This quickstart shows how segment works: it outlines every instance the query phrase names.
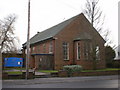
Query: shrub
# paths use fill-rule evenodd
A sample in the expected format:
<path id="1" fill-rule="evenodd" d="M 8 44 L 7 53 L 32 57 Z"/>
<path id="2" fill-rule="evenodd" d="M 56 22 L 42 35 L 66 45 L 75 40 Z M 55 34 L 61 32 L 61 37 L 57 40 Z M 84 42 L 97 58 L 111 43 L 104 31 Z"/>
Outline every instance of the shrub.
<path id="1" fill-rule="evenodd" d="M 107 67 L 110 68 L 119 68 L 120 66 L 120 62 L 118 61 L 112 61 L 112 63 L 107 63 Z"/>
<path id="2" fill-rule="evenodd" d="M 112 66 L 114 68 L 120 68 L 120 62 L 118 61 L 113 61 Z"/>
<path id="3" fill-rule="evenodd" d="M 64 67 L 63 65 L 63 70 L 67 71 L 68 75 L 68 76 L 72 76 L 72 73 L 76 72 L 80 72 L 82 70 L 82 66 L 78 65 L 65 65 Z"/>

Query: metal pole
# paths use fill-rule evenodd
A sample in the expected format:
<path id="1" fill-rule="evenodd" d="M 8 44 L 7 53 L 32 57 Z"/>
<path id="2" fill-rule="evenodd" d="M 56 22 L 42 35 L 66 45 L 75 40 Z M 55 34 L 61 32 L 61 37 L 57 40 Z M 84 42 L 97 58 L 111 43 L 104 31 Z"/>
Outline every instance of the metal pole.
<path id="1" fill-rule="evenodd" d="M 29 50 L 30 46 L 30 38 L 29 40 L 30 34 L 30 0 L 29 0 L 28 5 L 28 27 L 27 40 L 27 47 L 26 60 L 26 79 L 28 79 L 29 73 L 29 64 L 30 54 Z"/>
<path id="2" fill-rule="evenodd" d="M 2 50 L 0 48 L 0 89 L 2 90 L 2 72 L 3 74 L 2 65 L 3 67 L 2 60 L 3 60 L 2 57 Z"/>

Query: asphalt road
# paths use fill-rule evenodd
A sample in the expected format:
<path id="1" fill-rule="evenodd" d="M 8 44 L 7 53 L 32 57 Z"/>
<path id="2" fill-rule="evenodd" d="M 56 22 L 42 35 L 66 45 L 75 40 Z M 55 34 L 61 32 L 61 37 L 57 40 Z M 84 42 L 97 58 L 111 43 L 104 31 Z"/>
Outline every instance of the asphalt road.
<path id="1" fill-rule="evenodd" d="M 3 81 L 3 88 L 118 88 L 118 76 L 97 76 L 93 77 L 94 76 L 90 77 L 79 77 L 63 78 L 48 78 L 42 79 L 44 78 L 39 79 L 29 80 L 26 82 L 23 80 L 16 80 L 18 81 L 12 80 L 7 80 Z"/>

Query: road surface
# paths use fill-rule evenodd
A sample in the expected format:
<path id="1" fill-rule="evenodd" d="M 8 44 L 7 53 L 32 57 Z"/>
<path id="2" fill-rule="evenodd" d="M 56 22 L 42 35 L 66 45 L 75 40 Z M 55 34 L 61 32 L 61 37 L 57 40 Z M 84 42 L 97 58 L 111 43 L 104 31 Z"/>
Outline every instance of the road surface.
<path id="1" fill-rule="evenodd" d="M 6 80 L 3 81 L 3 88 L 118 88 L 118 76 L 116 75 L 112 75 L 114 76 L 93 76 L 89 77 L 91 76 L 87 77 L 77 77 L 61 78 L 38 78 L 31 80 Z"/>

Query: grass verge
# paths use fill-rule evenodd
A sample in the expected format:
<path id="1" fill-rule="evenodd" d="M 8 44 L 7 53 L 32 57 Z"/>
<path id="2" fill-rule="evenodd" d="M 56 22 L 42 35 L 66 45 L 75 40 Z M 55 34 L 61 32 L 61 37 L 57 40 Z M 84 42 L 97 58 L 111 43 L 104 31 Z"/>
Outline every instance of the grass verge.
<path id="1" fill-rule="evenodd" d="M 48 73 L 59 72 L 57 70 L 38 70 L 38 72 Z"/>
<path id="2" fill-rule="evenodd" d="M 116 71 L 120 70 L 120 68 L 106 68 L 104 69 L 92 70 L 83 70 L 80 72 L 93 72 L 106 71 Z"/>

